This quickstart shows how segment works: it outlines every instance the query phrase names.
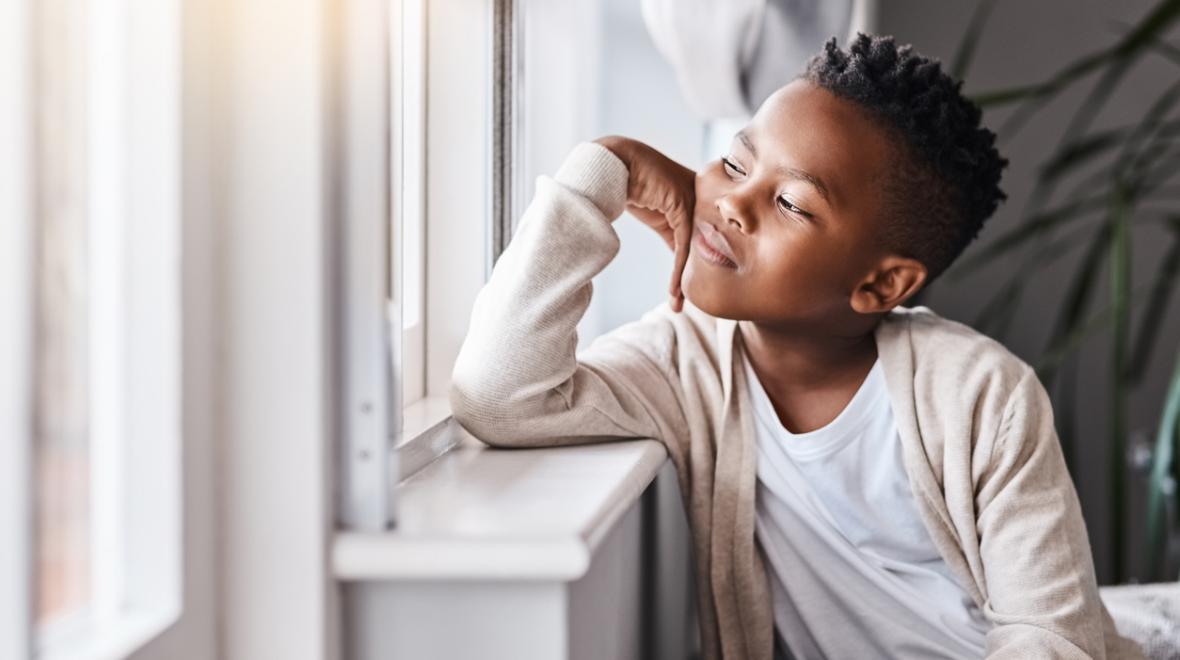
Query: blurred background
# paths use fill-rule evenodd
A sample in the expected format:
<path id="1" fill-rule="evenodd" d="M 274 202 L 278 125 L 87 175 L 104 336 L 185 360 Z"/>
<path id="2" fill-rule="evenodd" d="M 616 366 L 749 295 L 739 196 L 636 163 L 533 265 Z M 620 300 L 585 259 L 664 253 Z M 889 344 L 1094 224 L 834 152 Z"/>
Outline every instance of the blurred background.
<path id="1" fill-rule="evenodd" d="M 400 632 L 378 632 L 400 592 L 363 589 L 374 581 L 392 590 L 404 574 L 382 563 L 420 542 L 408 520 L 425 520 L 458 547 L 499 531 L 487 510 L 466 513 L 484 523 L 448 526 L 467 486 L 487 503 L 534 468 L 493 472 L 497 481 L 463 483 L 451 461 L 470 460 L 445 406 L 451 363 L 467 331 L 471 303 L 509 239 L 539 175 L 552 173 L 574 144 L 609 133 L 645 141 L 691 168 L 718 157 L 765 96 L 791 79 L 831 35 L 843 46 L 857 30 L 890 35 L 941 61 L 980 105 L 1009 163 L 1001 184 L 1009 197 L 955 266 L 914 301 L 997 338 L 1037 369 L 1054 399 L 1056 424 L 1085 514 L 1100 585 L 1173 582 L 1180 567 L 1176 490 L 1180 428 L 1180 208 L 1177 204 L 1180 2 L 1165 0 L 937 3 L 912 0 L 830 2 L 619 0 L 293 0 L 12 0 L 0 14 L 0 313 L 0 657 L 273 658 L 384 657 Z M 674 480 L 666 470 L 646 481 L 634 546 L 664 571 L 651 590 L 676 604 L 659 624 L 670 642 L 635 641 L 634 657 L 690 655 L 686 531 Z M 594 297 L 579 328 L 579 347 L 663 302 L 673 256 L 653 232 L 628 216 L 615 223 L 623 247 L 594 281 Z M 414 585 L 434 575 L 454 589 L 445 553 L 428 554 Z M 406 483 L 443 478 L 456 500 L 429 501 Z M 414 594 L 459 618 L 458 607 L 442 596 Z"/>

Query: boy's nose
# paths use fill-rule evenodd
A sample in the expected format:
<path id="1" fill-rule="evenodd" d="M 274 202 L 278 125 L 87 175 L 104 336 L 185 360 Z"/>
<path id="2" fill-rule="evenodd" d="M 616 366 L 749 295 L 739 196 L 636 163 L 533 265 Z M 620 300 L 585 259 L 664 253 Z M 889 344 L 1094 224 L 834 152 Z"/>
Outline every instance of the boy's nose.
<path id="1" fill-rule="evenodd" d="M 749 208 L 749 203 L 744 197 L 730 193 L 720 196 L 717 200 L 716 204 L 722 219 L 727 225 L 731 224 L 746 234 L 753 228 L 751 220 L 753 216 Z"/>

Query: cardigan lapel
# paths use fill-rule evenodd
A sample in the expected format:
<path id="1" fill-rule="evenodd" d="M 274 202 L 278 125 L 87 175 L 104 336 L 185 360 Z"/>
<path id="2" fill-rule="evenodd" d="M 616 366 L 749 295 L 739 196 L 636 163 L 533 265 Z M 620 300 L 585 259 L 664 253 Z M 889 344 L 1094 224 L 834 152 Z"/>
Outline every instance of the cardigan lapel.
<path id="1" fill-rule="evenodd" d="M 738 556 L 735 546 L 736 519 L 739 513 L 738 483 L 740 479 L 741 453 L 740 438 L 734 438 L 731 425 L 731 409 L 734 403 L 732 369 L 732 346 L 735 324 L 727 319 L 717 319 L 718 345 L 723 397 L 721 420 L 716 440 L 712 508 L 712 529 L 710 541 L 710 577 L 719 631 L 721 657 L 747 657 L 744 641 L 732 633 L 742 630 L 739 596 L 735 588 L 734 563 Z"/>
<path id="2" fill-rule="evenodd" d="M 903 450 L 903 463 L 918 509 L 932 540 L 943 558 L 979 607 L 985 605 L 982 591 L 963 554 L 960 537 L 954 526 L 947 509 L 943 486 L 936 477 L 926 448 L 929 443 L 945 443 L 945 438 L 924 436 L 922 432 L 923 404 L 931 399 L 915 389 L 915 370 L 919 368 L 912 331 L 911 316 L 929 308 L 917 306 L 895 308 L 876 326 L 875 337 L 896 424 Z"/>
<path id="3" fill-rule="evenodd" d="M 938 525 L 954 536 L 953 526 L 944 506 L 929 506 L 935 502 L 942 502 L 941 487 L 936 480 L 924 447 L 914 386 L 915 359 L 910 331 L 909 315 L 914 311 L 908 307 L 893 311 L 881 320 L 874 332 L 883 372 L 903 450 L 903 460 L 912 488 L 921 508 L 935 514 Z"/>
<path id="4" fill-rule="evenodd" d="M 763 561 L 756 547 L 755 514 L 757 447 L 751 409 L 746 405 L 748 388 L 744 371 L 737 362 L 741 339 L 735 319 L 718 319 L 719 358 L 724 396 L 722 434 L 718 441 L 717 477 L 716 493 L 725 492 L 727 497 L 715 497 L 714 514 L 714 591 L 719 600 L 723 598 L 736 606 L 737 623 L 742 634 L 742 640 L 721 640 L 726 657 L 769 658 L 773 647 L 774 622 L 769 586 Z"/>

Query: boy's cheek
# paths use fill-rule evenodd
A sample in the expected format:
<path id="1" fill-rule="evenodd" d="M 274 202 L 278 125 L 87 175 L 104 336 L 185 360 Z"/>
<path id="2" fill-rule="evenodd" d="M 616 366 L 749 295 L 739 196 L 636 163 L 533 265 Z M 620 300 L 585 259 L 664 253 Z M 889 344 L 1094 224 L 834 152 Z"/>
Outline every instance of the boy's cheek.
<path id="1" fill-rule="evenodd" d="M 697 175 L 695 185 L 695 200 L 694 217 L 717 224 L 720 219 L 720 214 L 715 201 L 723 194 L 723 188 L 720 182 L 716 181 L 716 177 L 712 170 L 714 170 L 714 164 L 710 163 Z"/>

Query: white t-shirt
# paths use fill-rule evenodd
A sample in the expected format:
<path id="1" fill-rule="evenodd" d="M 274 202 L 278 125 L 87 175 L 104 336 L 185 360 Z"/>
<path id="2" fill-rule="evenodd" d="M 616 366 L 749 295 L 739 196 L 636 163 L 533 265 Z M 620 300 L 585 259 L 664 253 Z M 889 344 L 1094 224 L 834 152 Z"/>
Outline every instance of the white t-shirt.
<path id="1" fill-rule="evenodd" d="M 910 489 L 881 364 L 877 361 L 845 409 L 826 426 L 806 433 L 793 434 L 782 425 L 765 390 L 742 353 L 756 416 L 758 454 L 756 505 L 756 536 L 766 558 L 772 596 L 776 633 L 776 658 L 981 658 L 984 654 L 984 636 L 991 626 L 941 558 L 920 517 Z"/>

